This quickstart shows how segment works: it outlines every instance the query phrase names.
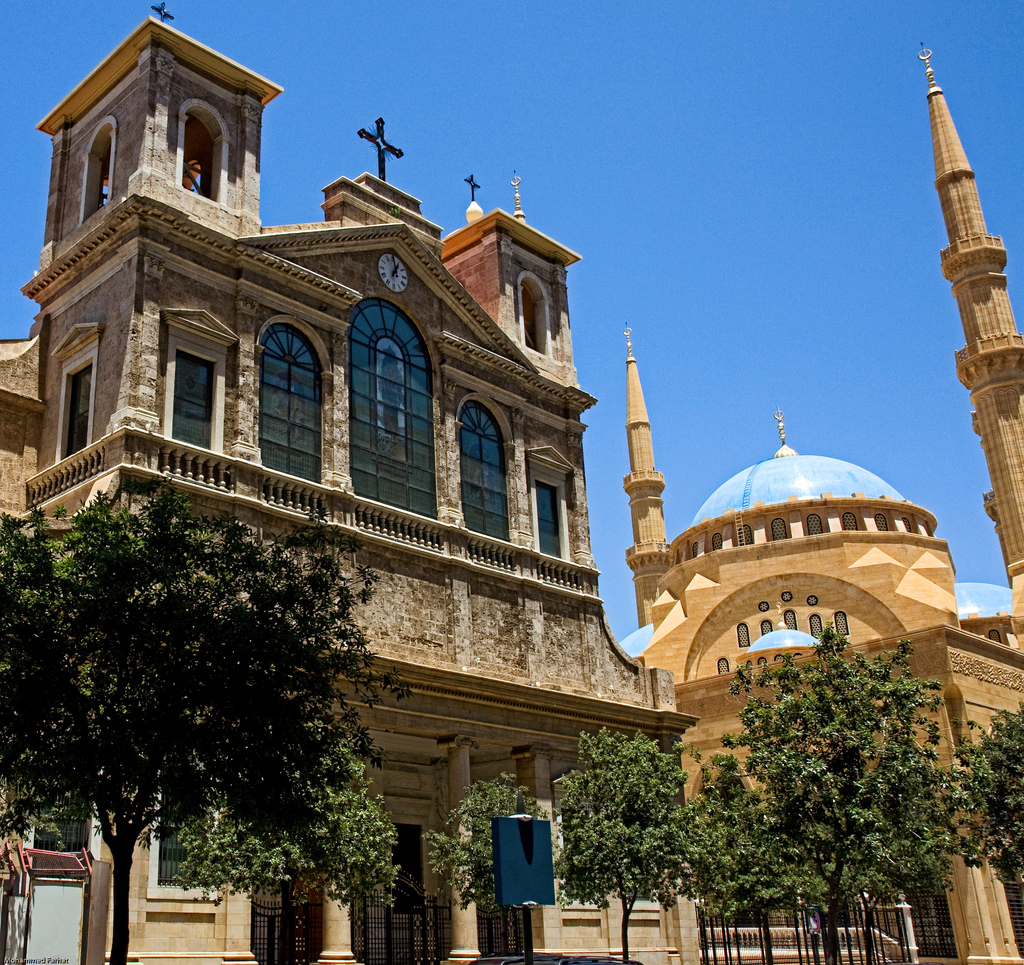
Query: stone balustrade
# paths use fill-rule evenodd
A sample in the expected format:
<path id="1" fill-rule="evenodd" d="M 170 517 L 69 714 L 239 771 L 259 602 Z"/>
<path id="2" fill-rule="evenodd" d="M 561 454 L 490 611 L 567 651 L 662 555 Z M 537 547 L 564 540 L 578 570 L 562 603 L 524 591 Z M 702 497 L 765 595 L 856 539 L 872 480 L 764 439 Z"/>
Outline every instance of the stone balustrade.
<path id="1" fill-rule="evenodd" d="M 963 348 L 956 351 L 956 360 L 958 364 L 977 354 L 999 348 L 1024 347 L 1024 335 L 1018 332 L 1012 332 L 986 336 L 969 343 Z"/>
<path id="2" fill-rule="evenodd" d="M 478 566 L 575 594 L 597 595 L 597 573 L 584 567 L 542 555 L 538 551 L 467 531 L 463 526 L 448 524 L 356 497 L 346 492 L 255 465 L 250 462 L 164 438 L 140 429 L 124 428 L 27 480 L 28 506 L 33 507 L 53 502 L 96 475 L 120 469 L 127 475 L 164 478 L 259 505 L 300 518 L 322 513 L 328 520 L 374 540 L 384 540 L 438 556 L 462 559 L 467 565 Z"/>
<path id="3" fill-rule="evenodd" d="M 985 234 L 955 240 L 940 252 L 941 261 L 944 262 L 960 252 L 985 247 L 995 247 L 1000 248 L 1004 247 L 1001 237 Z"/>

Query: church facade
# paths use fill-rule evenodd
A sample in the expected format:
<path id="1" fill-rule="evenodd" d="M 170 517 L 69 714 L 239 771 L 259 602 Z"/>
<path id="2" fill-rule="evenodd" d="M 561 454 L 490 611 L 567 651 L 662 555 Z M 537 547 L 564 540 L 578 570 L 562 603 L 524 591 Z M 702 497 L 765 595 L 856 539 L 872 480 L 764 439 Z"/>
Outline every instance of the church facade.
<path id="1" fill-rule="evenodd" d="M 424 831 L 439 826 L 471 781 L 511 771 L 551 815 L 560 777 L 575 765 L 578 735 L 588 729 L 642 730 L 669 748 L 695 721 L 676 708 L 672 674 L 647 667 L 621 650 L 605 623 L 590 546 L 580 415 L 595 401 L 576 384 L 565 275 L 578 256 L 514 214 L 493 210 L 447 236 L 421 215 L 419 201 L 377 177 L 340 178 L 324 189 L 324 222 L 269 226 L 260 222 L 260 141 L 263 110 L 281 88 L 154 19 L 149 19 L 104 60 L 40 125 L 54 145 L 40 272 L 23 288 L 39 307 L 28 338 L 0 343 L 0 509 L 14 513 L 75 507 L 124 479 L 169 479 L 209 512 L 230 512 L 269 537 L 302 523 L 311 508 L 360 538 L 358 561 L 379 573 L 374 600 L 362 615 L 372 645 L 411 687 L 409 699 L 373 708 L 363 718 L 387 760 L 375 783 L 396 823 L 409 901 L 443 891 L 426 860 Z M 137 849 L 131 892 L 131 951 L 138 962 L 256 961 L 258 910 L 236 895 L 215 906 L 173 886 L 173 848 Z M 551 907 L 534 914 L 535 948 L 605 951 L 617 944 L 617 911 Z M 630 946 L 650 965 L 668 965 L 694 930 L 683 909 L 637 909 Z M 321 940 L 304 954 L 324 963 L 379 957 L 367 916 L 354 928 L 347 908 L 324 902 Z M 441 895 L 446 922 L 427 961 L 471 959 L 479 954 L 478 919 Z"/>
<path id="2" fill-rule="evenodd" d="M 724 734 L 738 731 L 739 698 L 729 692 L 736 666 L 808 656 L 824 625 L 831 624 L 858 648 L 877 653 L 908 637 L 914 644 L 912 667 L 917 675 L 941 682 L 944 705 L 939 718 L 947 754 L 964 735 L 967 719 L 987 727 L 997 710 L 1017 711 L 1024 696 L 1024 658 L 1019 647 L 1024 629 L 1024 464 L 1024 340 L 1016 327 L 1007 294 L 1003 243 L 986 228 L 972 171 L 929 63 L 927 92 L 939 197 L 950 243 L 941 253 L 942 273 L 953 285 L 967 344 L 956 352 L 958 378 L 971 392 L 974 425 L 987 458 L 993 490 L 984 495 L 986 511 L 997 527 L 1009 586 L 957 583 L 948 544 L 936 535 L 937 518 L 872 472 L 835 457 L 800 455 L 787 445 L 781 412 L 776 411 L 782 445 L 773 456 L 755 463 L 724 482 L 696 511 L 687 530 L 667 540 L 661 496 L 665 481 L 655 467 L 651 427 L 631 346 L 627 358 L 627 435 L 631 470 L 625 481 L 633 518 L 634 544 L 625 557 L 634 574 L 639 630 L 622 643 L 650 666 L 666 667 L 674 673 L 677 705 L 700 719 L 687 737 L 706 754 L 720 751 Z M 949 894 L 910 896 L 922 960 L 1018 963 L 1024 948 L 1024 909 L 1019 882 L 1000 882 L 988 868 L 971 870 L 958 861 Z"/>

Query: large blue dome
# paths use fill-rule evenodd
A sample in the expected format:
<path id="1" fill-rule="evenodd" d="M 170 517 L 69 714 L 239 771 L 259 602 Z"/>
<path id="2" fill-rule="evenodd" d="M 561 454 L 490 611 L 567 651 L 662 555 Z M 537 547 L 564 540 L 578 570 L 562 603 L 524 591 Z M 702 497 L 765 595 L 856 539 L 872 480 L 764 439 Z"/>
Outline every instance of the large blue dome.
<path id="1" fill-rule="evenodd" d="M 763 635 L 751 645 L 748 651 L 749 653 L 784 647 L 792 647 L 813 648 L 818 642 L 814 637 L 801 631 L 788 628 L 781 628 Z"/>
<path id="2" fill-rule="evenodd" d="M 763 502 L 767 505 L 786 502 L 791 495 L 802 499 L 817 499 L 824 493 L 831 493 L 837 497 L 848 497 L 855 493 L 864 493 L 868 498 L 885 497 L 895 500 L 905 499 L 896 489 L 876 475 L 854 464 L 830 457 L 796 455 L 764 460 L 738 473 L 723 484 L 708 498 L 695 515 L 690 525 L 695 525 L 707 517 L 716 518 L 732 510 L 747 509 L 756 502 Z"/>

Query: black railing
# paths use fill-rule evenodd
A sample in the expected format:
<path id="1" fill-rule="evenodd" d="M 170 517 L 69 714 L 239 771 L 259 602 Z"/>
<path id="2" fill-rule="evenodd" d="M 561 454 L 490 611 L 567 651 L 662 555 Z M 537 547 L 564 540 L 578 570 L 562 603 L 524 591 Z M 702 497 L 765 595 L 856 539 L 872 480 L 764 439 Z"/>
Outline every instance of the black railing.
<path id="1" fill-rule="evenodd" d="M 943 894 L 908 894 L 906 900 L 910 905 L 918 948 L 921 958 L 957 958 L 958 955 L 947 896 Z"/>
<path id="2" fill-rule="evenodd" d="M 318 961 L 323 949 L 322 904 L 291 904 L 292 919 L 291 930 L 287 929 L 281 899 L 263 901 L 254 899 L 251 903 L 251 952 L 260 965 L 311 965 Z"/>
<path id="3" fill-rule="evenodd" d="M 482 956 L 499 956 L 523 954 L 522 912 L 514 908 L 502 908 L 495 912 L 485 912 L 477 910 L 477 923 L 478 947 Z"/>
<path id="4" fill-rule="evenodd" d="M 451 950 L 451 915 L 449 906 L 432 895 L 426 895 L 420 887 L 400 874 L 390 904 L 385 895 L 379 893 L 356 902 L 352 908 L 352 941 L 355 960 L 365 965 L 438 965 L 447 959 Z"/>

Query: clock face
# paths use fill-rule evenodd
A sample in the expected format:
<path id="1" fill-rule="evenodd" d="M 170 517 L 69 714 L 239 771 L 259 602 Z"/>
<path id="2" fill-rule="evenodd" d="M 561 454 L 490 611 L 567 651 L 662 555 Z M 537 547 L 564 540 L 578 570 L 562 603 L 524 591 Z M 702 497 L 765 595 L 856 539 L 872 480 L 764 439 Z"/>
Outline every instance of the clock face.
<path id="1" fill-rule="evenodd" d="M 405 267 L 399 258 L 391 252 L 381 255 L 378 263 L 379 273 L 386 286 L 391 290 L 397 292 L 403 291 L 408 283 L 408 275 Z"/>

